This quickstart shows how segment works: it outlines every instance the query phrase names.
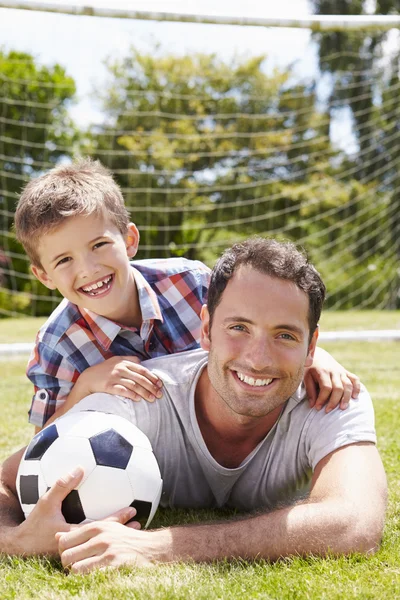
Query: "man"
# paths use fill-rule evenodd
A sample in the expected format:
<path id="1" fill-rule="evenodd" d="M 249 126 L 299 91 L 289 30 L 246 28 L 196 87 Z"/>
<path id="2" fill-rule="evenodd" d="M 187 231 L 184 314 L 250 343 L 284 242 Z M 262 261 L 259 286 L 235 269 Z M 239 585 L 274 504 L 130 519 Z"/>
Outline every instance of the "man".
<path id="1" fill-rule="evenodd" d="M 202 310 L 201 349 L 147 361 L 147 365 L 163 380 L 164 397 L 161 402 L 136 404 L 104 394 L 89 395 L 71 410 L 76 411 L 93 408 L 113 411 L 130 419 L 149 436 L 164 480 L 162 505 L 196 507 L 226 506 L 254 512 L 242 518 L 220 523 L 180 526 L 151 531 L 137 531 L 137 524 L 122 525 L 134 517 L 134 509 L 123 510 L 106 520 L 73 528 L 64 522 L 60 510 L 62 499 L 82 479 L 81 469 L 61 480 L 43 497 L 27 520 L 16 527 L 15 479 L 19 455 L 10 458 L 3 470 L 3 497 L 0 508 L 3 527 L 0 533 L 0 550 L 18 553 L 54 552 L 58 548 L 63 564 L 80 573 L 96 567 L 131 563 L 142 565 L 181 560 L 203 561 L 231 557 L 276 559 L 289 554 L 371 552 L 380 544 L 386 501 L 386 477 L 376 448 L 372 406 L 366 390 L 346 411 L 335 410 L 328 413 L 310 408 L 301 385 L 304 369 L 312 360 L 318 336 L 318 323 L 326 289 L 314 267 L 291 245 L 255 237 L 226 251 L 213 270 L 207 305 Z M 40 525 L 41 537 L 33 535 Z"/>

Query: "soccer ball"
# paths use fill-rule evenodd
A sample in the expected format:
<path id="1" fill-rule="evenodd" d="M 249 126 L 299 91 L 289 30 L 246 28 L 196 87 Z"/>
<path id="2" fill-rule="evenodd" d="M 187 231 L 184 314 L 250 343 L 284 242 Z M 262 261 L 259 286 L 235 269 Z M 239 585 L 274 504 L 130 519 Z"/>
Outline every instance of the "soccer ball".
<path id="1" fill-rule="evenodd" d="M 71 491 L 62 503 L 62 512 L 68 524 L 103 519 L 121 508 L 132 506 L 136 508 L 138 514 L 133 518 L 146 527 L 149 525 L 158 507 L 162 488 L 162 481 L 159 468 L 150 443 L 146 435 L 126 419 L 116 415 L 90 410 L 68 414 L 60 418 L 35 435 L 26 450 L 20 464 L 17 476 L 17 491 L 22 509 L 26 517 L 30 514 L 39 498 L 61 477 L 72 471 L 76 466 L 81 465 L 84 469 L 84 478 L 76 490 Z"/>

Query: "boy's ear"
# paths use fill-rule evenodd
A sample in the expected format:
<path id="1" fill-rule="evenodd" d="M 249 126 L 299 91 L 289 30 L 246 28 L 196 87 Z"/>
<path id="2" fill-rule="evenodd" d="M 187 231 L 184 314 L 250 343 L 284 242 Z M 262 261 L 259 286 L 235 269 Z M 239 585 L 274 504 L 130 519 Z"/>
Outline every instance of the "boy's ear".
<path id="1" fill-rule="evenodd" d="M 210 347 L 210 319 L 208 309 L 206 304 L 202 306 L 201 313 L 201 328 L 200 341 L 200 345 L 203 350 L 209 351 Z"/>
<path id="2" fill-rule="evenodd" d="M 315 351 L 317 343 L 319 331 L 319 325 L 317 325 L 308 348 L 308 352 L 305 364 L 305 367 L 309 367 L 312 364 Z"/>
<path id="3" fill-rule="evenodd" d="M 138 248 L 140 237 L 139 231 L 134 223 L 129 223 L 128 228 L 128 232 L 125 238 L 127 252 L 128 258 L 132 258 L 136 255 Z"/>
<path id="4" fill-rule="evenodd" d="M 56 289 L 56 285 L 52 282 L 52 280 L 43 269 L 40 268 L 33 265 L 30 266 L 31 270 L 34 276 L 44 285 L 49 289 L 53 290 Z"/>

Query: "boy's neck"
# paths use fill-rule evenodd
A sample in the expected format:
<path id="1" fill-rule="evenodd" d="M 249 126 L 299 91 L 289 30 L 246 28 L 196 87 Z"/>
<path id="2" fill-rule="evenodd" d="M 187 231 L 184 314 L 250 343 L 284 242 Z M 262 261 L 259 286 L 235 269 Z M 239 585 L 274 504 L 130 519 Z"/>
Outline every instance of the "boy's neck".
<path id="1" fill-rule="evenodd" d="M 143 321 L 137 286 L 134 277 L 132 277 L 129 287 L 126 291 L 125 296 L 126 298 L 125 309 L 122 313 L 120 312 L 114 314 L 112 313 L 104 314 L 96 313 L 118 324 L 128 328 L 134 328 L 140 331 Z M 85 306 L 85 310 L 88 310 Z"/>

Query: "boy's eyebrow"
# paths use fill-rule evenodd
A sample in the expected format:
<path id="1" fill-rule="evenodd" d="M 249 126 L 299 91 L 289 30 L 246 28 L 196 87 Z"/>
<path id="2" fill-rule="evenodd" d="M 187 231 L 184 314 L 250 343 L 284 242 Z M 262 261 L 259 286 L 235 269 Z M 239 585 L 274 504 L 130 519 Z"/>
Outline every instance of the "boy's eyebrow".
<path id="1" fill-rule="evenodd" d="M 68 255 L 68 251 L 64 251 L 66 252 L 63 252 L 59 254 L 53 258 L 50 259 L 50 263 L 56 262 L 58 259 L 66 255 L 67 253 Z"/>
<path id="2" fill-rule="evenodd" d="M 67 250 L 63 252 L 54 257 L 55 258 L 50 259 L 50 263 L 56 262 L 57 260 L 66 255 L 70 253 L 70 252 L 71 251 Z M 105 234 L 102 235 L 99 235 L 94 238 L 88 242 L 88 246 L 89 245 L 99 240 L 108 236 Z"/>

